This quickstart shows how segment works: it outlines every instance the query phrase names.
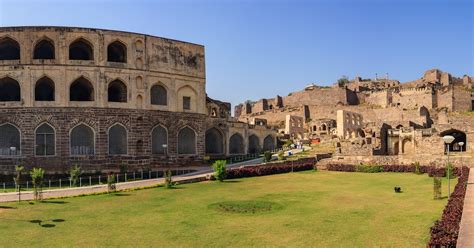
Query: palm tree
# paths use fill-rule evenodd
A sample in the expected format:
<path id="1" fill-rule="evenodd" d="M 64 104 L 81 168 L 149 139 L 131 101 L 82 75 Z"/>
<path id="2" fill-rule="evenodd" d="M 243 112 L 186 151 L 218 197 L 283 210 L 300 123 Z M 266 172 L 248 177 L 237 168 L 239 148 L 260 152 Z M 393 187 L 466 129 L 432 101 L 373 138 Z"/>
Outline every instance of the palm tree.
<path id="1" fill-rule="evenodd" d="M 24 167 L 22 166 L 15 166 L 16 175 L 14 179 L 15 183 L 17 187 L 18 193 L 18 200 L 20 203 L 21 199 L 21 180 L 22 172 L 24 171 Z"/>

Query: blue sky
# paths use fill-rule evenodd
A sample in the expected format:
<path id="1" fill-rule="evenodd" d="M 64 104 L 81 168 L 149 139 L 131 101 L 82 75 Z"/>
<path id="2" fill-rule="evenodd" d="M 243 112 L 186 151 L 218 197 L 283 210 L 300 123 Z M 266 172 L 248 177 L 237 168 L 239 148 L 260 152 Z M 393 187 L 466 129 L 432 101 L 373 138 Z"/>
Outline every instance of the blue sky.
<path id="1" fill-rule="evenodd" d="M 207 92 L 211 97 L 230 102 L 234 105 L 247 99 L 256 100 L 277 95 L 286 95 L 290 92 L 301 89 L 307 84 L 330 85 L 343 75 L 369 77 L 389 73 L 390 77 L 403 82 L 421 77 L 424 71 L 433 68 L 439 68 L 456 76 L 474 75 L 474 3 L 470 0 L 366 0 L 362 1 L 336 0 L 316 0 L 312 1 L 294 0 L 234 0 L 214 0 L 120 1 L 64 0 L 60 1 L 38 0 L 34 1 L 0 0 L 0 26 L 47 25 L 93 27 L 138 32 L 206 45 Z"/>

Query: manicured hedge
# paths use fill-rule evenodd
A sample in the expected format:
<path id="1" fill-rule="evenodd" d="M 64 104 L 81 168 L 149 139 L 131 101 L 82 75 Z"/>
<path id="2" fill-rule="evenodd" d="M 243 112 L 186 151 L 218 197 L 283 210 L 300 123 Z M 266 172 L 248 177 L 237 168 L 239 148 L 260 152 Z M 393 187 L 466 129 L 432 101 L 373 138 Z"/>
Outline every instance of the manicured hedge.
<path id="1" fill-rule="evenodd" d="M 314 165 L 316 161 L 315 158 L 303 158 L 293 161 L 288 161 L 271 163 L 253 166 L 247 166 L 238 168 L 228 169 L 226 173 L 227 175 L 227 179 L 241 178 L 246 177 L 264 176 L 266 175 L 286 173 L 293 171 L 299 171 L 310 170 L 314 169 Z"/>
<path id="2" fill-rule="evenodd" d="M 357 172 L 366 172 L 370 173 L 379 172 L 406 172 L 415 173 L 415 165 L 365 165 L 343 164 L 329 164 L 326 166 L 328 171 L 334 171 Z M 435 176 L 442 177 L 446 176 L 446 172 L 445 168 L 441 167 L 437 168 L 434 166 L 420 166 L 420 173 L 427 173 L 431 177 Z M 458 168 L 454 168 L 454 174 L 456 175 L 459 173 Z"/>
<path id="3" fill-rule="evenodd" d="M 450 198 L 447 205 L 444 210 L 441 219 L 436 221 L 431 229 L 431 237 L 427 247 L 456 247 L 456 244 L 459 232 L 460 225 L 463 209 L 464 200 L 466 192 L 466 188 L 469 174 L 469 168 L 464 166 L 462 169 L 462 176 L 460 175 L 461 169 L 456 168 L 454 171 L 457 176 L 458 174 L 458 181 Z"/>

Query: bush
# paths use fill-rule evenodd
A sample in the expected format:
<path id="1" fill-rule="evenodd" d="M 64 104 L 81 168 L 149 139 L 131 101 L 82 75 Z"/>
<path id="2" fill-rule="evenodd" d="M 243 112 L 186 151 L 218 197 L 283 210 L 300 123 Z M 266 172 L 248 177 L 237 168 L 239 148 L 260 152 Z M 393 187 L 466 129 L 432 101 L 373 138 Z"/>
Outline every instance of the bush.
<path id="1" fill-rule="evenodd" d="M 42 189 L 44 174 L 44 169 L 40 168 L 34 168 L 30 171 L 30 175 L 32 179 L 33 188 L 34 192 L 34 200 L 41 200 L 42 198 Z"/>
<path id="2" fill-rule="evenodd" d="M 264 162 L 270 162 L 272 158 L 272 153 L 269 151 L 265 151 L 264 156 Z"/>
<path id="3" fill-rule="evenodd" d="M 212 166 L 214 170 L 214 177 L 218 180 L 222 182 L 226 177 L 226 160 L 218 160 L 214 162 Z"/>
<path id="4" fill-rule="evenodd" d="M 227 178 L 231 179 L 238 178 L 260 176 L 275 174 L 288 173 L 294 171 L 301 171 L 310 170 L 314 169 L 315 158 L 303 158 L 293 161 L 287 161 L 283 162 L 271 163 L 255 166 L 249 166 L 238 168 L 231 169 L 227 170 Z"/>
<path id="5" fill-rule="evenodd" d="M 172 180 L 172 173 L 170 169 L 167 169 L 165 172 L 164 170 L 165 188 L 169 189 L 173 187 L 174 185 L 174 184 Z"/>
<path id="6" fill-rule="evenodd" d="M 77 166 L 79 165 L 74 165 L 70 170 L 70 177 L 71 183 L 73 186 L 77 186 L 77 183 L 82 173 L 81 167 Z"/>
<path id="7" fill-rule="evenodd" d="M 110 173 L 109 173 L 107 177 L 107 186 L 108 192 L 114 192 L 116 189 L 116 179 L 114 174 Z"/>
<path id="8" fill-rule="evenodd" d="M 449 162 L 445 168 L 445 173 L 446 177 L 451 179 L 455 178 L 454 171 L 454 166 L 450 163 Z"/>
<path id="9" fill-rule="evenodd" d="M 371 164 L 367 165 L 361 164 L 356 166 L 356 172 L 373 173 L 383 172 L 384 170 L 383 166 L 381 165 Z"/>
<path id="10" fill-rule="evenodd" d="M 415 162 L 414 164 L 415 168 L 415 172 L 413 173 L 418 174 L 422 174 L 420 164 L 419 162 Z"/>
<path id="11" fill-rule="evenodd" d="M 285 159 L 284 152 L 285 151 L 282 150 L 278 151 L 277 157 L 278 155 L 278 160 L 284 160 Z"/>
<path id="12" fill-rule="evenodd" d="M 442 182 L 440 177 L 435 177 L 437 176 L 433 177 L 433 197 L 436 201 L 437 200 L 441 199 L 442 191 L 441 193 Z"/>

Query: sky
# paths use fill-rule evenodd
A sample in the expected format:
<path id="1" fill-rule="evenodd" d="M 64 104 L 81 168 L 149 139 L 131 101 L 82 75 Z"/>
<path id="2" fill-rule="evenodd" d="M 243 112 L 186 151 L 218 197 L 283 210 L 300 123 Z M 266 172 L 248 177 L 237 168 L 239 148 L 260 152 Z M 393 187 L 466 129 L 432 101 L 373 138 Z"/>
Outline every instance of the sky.
<path id="1" fill-rule="evenodd" d="M 374 78 L 376 73 L 404 82 L 420 78 L 427 69 L 438 68 L 461 78 L 465 73 L 474 77 L 474 0 L 315 0 L 311 1 L 299 0 L 135 0 L 74 0 L 37 0 L 33 1 L 13 0 L 0 0 L 0 26 L 38 26 L 43 25 L 91 27 L 136 32 L 201 44 L 205 46 L 206 66 L 206 91 L 210 97 L 231 102 L 233 106 L 246 100 L 256 100 L 280 95 L 285 96 L 290 92 L 303 89 L 307 84 L 332 85 L 340 76 Z"/>

